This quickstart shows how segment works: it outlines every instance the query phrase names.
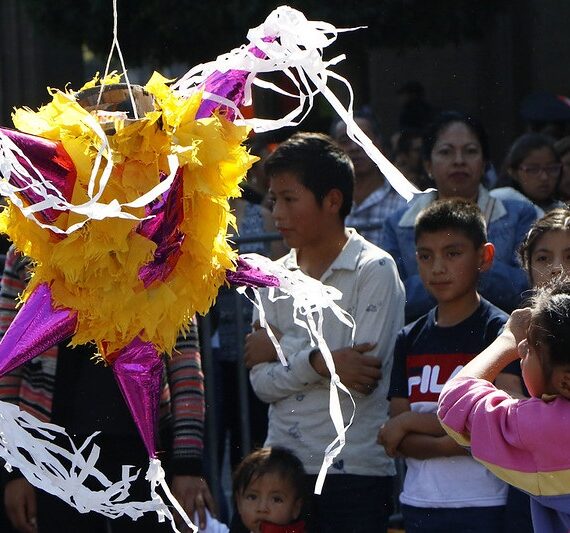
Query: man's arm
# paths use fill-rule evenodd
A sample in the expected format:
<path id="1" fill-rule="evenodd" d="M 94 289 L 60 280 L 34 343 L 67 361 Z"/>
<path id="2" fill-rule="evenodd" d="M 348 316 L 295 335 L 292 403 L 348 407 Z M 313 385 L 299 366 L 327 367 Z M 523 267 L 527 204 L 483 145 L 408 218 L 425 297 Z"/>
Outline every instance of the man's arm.
<path id="1" fill-rule="evenodd" d="M 272 403 L 283 399 L 293 394 L 304 391 L 307 387 L 321 382 L 323 378 L 314 370 L 309 361 L 311 352 L 313 348 L 304 337 L 304 331 L 298 331 L 298 336 L 284 335 L 279 342 L 289 365 L 285 367 L 279 360 L 257 364 L 250 369 L 250 381 L 256 394 L 263 402 Z"/>
<path id="2" fill-rule="evenodd" d="M 203 436 L 205 408 L 204 393 L 204 378 L 201 367 L 201 358 L 199 349 L 197 323 L 193 318 L 186 338 L 179 337 L 176 346 L 176 351 L 167 362 L 168 380 L 171 392 L 173 423 L 173 455 L 171 463 L 174 476 L 171 483 L 172 491 L 174 495 L 190 517 L 197 513 L 201 528 L 205 528 L 206 518 L 205 507 L 214 515 L 215 511 L 214 501 L 207 484 L 202 476 Z"/>
<path id="3" fill-rule="evenodd" d="M 2 482 L 4 486 L 4 503 L 6 513 L 13 527 L 23 533 L 35 533 L 37 529 L 36 515 L 37 513 L 35 488 L 23 477 L 20 471 L 16 469 L 9 473 L 2 468 Z M 0 338 L 3 337 L 17 313 L 16 304 L 18 296 L 23 292 L 27 284 L 27 260 L 11 246 L 7 254 L 0 284 Z M 19 367 L 12 372 L 0 377 L 0 400 L 13 403 L 17 405 L 20 403 L 20 393 L 23 368 Z"/>

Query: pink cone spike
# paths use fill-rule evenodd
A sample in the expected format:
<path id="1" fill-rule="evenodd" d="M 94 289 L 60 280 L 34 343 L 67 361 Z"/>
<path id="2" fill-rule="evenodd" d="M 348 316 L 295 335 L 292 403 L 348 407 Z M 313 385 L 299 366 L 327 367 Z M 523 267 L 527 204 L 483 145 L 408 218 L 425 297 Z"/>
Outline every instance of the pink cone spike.
<path id="1" fill-rule="evenodd" d="M 226 279 L 230 284 L 239 286 L 256 287 L 277 287 L 281 284 L 278 278 L 270 274 L 264 273 L 260 268 L 250 265 L 246 260 L 239 256 L 237 262 L 237 267 L 235 271 L 227 270 L 226 273 Z"/>
<path id="2" fill-rule="evenodd" d="M 52 300 L 50 287 L 44 283 L 36 288 L 22 307 L 16 316 L 0 342 L 0 376 L 6 374 L 74 334 L 77 322 L 76 314 L 67 308 L 54 309 Z"/>
<path id="3" fill-rule="evenodd" d="M 139 431 L 150 457 L 156 459 L 156 449 L 160 395 L 162 378 L 163 363 L 152 343 L 143 341 L 137 337 L 128 345 L 120 350 L 112 365 L 115 377 Z"/>
<path id="4" fill-rule="evenodd" d="M 9 138 L 24 154 L 45 179 L 51 183 L 62 195 L 68 202 L 71 198 L 76 179 L 76 170 L 73 162 L 63 147 L 61 142 L 54 141 L 6 128 L 0 128 L 1 132 Z M 43 199 L 32 188 L 28 187 L 18 193 L 24 199 L 27 205 L 35 204 Z M 62 212 L 49 208 L 37 213 L 46 223 L 53 223 Z M 13 173 L 8 180 L 17 187 L 26 187 L 29 183 Z M 33 177 L 35 173 L 28 162 L 24 158 L 17 156 L 20 163 Z"/>
<path id="5" fill-rule="evenodd" d="M 244 93 L 246 80 L 250 74 L 248 71 L 240 70 L 229 70 L 226 72 L 215 71 L 205 80 L 203 89 L 211 93 L 226 98 L 231 101 L 239 107 L 244 104 Z M 232 120 L 236 117 L 234 111 L 226 106 L 215 101 L 205 98 L 202 102 L 196 114 L 196 119 L 205 118 L 210 117 L 217 109 L 226 115 L 227 120 Z M 255 56 L 261 58 L 266 57 L 263 51 L 256 47 L 252 47 L 249 51 Z M 268 42 L 275 40 L 274 37 L 267 37 L 263 39 Z"/>

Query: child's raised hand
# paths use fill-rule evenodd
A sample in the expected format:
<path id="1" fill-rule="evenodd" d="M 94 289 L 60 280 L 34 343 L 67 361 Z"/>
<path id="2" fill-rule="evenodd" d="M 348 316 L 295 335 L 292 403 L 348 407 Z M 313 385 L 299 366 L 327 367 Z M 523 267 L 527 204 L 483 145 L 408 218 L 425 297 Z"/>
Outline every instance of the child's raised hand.
<path id="1" fill-rule="evenodd" d="M 514 337 L 515 341 L 517 345 L 526 338 L 530 324 L 532 313 L 531 309 L 527 307 L 527 308 L 520 309 L 513 311 L 505 327 L 505 331 L 510 331 Z"/>

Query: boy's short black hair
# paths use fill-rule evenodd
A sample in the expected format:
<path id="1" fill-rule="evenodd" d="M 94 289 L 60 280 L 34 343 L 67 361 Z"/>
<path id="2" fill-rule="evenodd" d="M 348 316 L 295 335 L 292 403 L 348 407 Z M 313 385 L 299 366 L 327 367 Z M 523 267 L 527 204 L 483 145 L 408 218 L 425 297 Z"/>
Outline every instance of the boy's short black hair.
<path id="1" fill-rule="evenodd" d="M 269 179 L 281 173 L 288 172 L 295 174 L 302 185 L 311 191 L 314 195 L 318 204 L 321 205 L 326 195 L 333 189 L 339 189 L 343 196 L 343 201 L 339 214 L 342 222 L 350 212 L 352 205 L 354 182 L 354 167 L 348 155 L 329 136 L 318 133 L 297 133 L 279 145 L 275 150 L 266 160 L 264 166 L 266 175 Z"/>
<path id="2" fill-rule="evenodd" d="M 422 234 L 448 230 L 454 230 L 459 231 L 465 235 L 473 244 L 476 249 L 477 249 L 487 242 L 487 233 L 485 220 L 478 206 L 472 202 L 462 199 L 455 199 L 437 200 L 421 211 L 416 218 L 415 227 L 415 240 L 416 244 Z"/>
<path id="3" fill-rule="evenodd" d="M 244 458 L 235 471 L 233 477 L 233 495 L 236 500 L 247 488 L 251 482 L 264 475 L 269 473 L 273 473 L 290 483 L 294 490 L 297 498 L 304 500 L 306 499 L 306 474 L 301 460 L 289 450 L 283 447 L 266 447 L 254 451 Z"/>

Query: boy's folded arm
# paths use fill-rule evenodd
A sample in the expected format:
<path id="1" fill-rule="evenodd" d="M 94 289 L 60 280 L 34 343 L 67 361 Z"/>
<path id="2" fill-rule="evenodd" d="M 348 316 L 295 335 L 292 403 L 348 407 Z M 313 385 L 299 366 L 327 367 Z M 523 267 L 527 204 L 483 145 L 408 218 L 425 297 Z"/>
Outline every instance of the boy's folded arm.
<path id="1" fill-rule="evenodd" d="M 388 455 L 393 456 L 401 455 L 414 457 L 421 452 L 413 448 L 402 450 L 402 445 L 409 435 L 421 435 L 430 437 L 430 439 L 437 439 L 446 435 L 445 431 L 442 427 L 435 413 L 419 413 L 409 410 L 409 403 L 407 399 L 403 398 L 392 398 L 390 407 L 391 413 L 391 418 L 380 428 L 378 436 L 378 443 L 384 446 Z M 442 452 L 438 452 L 438 455 L 430 455 L 426 458 L 434 456 L 441 456 Z M 427 442 L 435 446 L 436 442 L 429 440 Z M 415 441 L 411 441 L 412 447 Z M 419 446 L 424 445 L 421 441 Z M 430 452 L 430 454 L 435 454 L 435 452 Z M 456 455 L 455 452 L 450 455 Z"/>
<path id="2" fill-rule="evenodd" d="M 250 381 L 257 396 L 266 403 L 272 403 L 303 391 L 308 387 L 320 382 L 324 382 L 322 377 L 314 370 L 309 361 L 310 355 L 314 348 L 298 339 L 293 339 L 284 334 L 280 342 L 282 348 L 289 365 L 285 366 L 279 361 L 264 363 L 256 365 L 250 370 Z"/>
<path id="3" fill-rule="evenodd" d="M 426 434 L 414 433 L 408 433 L 402 440 L 398 448 L 398 452 L 403 456 L 422 460 L 440 457 L 462 456 L 469 455 L 469 452 L 463 447 L 457 444 L 452 438 L 445 434 L 445 431 L 440 427 L 442 432 L 442 436 L 435 436 Z"/>
<path id="4" fill-rule="evenodd" d="M 367 343 L 351 347 L 347 347 L 332 351 L 331 353 L 335 366 L 335 370 L 342 383 L 350 389 L 365 395 L 369 394 L 378 386 L 378 381 L 381 377 L 381 361 L 376 357 L 362 354 L 373 349 L 374 345 Z M 323 357 L 319 350 L 313 350 L 310 354 L 309 361 L 316 372 L 324 378 L 330 378 L 330 374 Z"/>
<path id="5" fill-rule="evenodd" d="M 409 433 L 414 433 L 428 435 L 435 437 L 439 437 L 445 435 L 445 431 L 442 427 L 437 417 L 436 413 L 421 413 L 410 411 L 401 415 L 406 417 L 405 427 Z"/>

